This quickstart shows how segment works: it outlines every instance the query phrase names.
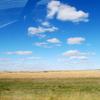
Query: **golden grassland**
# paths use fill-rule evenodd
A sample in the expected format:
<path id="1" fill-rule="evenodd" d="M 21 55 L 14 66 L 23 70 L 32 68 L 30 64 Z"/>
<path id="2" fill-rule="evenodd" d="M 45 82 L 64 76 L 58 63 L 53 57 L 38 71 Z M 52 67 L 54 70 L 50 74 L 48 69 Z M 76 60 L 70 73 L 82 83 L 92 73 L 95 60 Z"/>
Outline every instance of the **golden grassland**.
<path id="1" fill-rule="evenodd" d="M 85 78 L 89 77 L 90 78 L 94 78 L 92 77 L 96 78 L 100 77 L 100 71 L 98 70 L 87 70 L 79 71 L 81 70 L 77 71 L 48 71 L 34 72 L 0 72 L 0 79 L 5 78 L 13 78 L 11 79 L 16 78 L 37 78 L 35 79 L 40 78 Z"/>
<path id="2" fill-rule="evenodd" d="M 0 72 L 0 100 L 100 100 L 100 71 L 98 70 L 93 70 L 89 71 L 90 70 L 86 71 L 56 71 L 32 72 Z"/>

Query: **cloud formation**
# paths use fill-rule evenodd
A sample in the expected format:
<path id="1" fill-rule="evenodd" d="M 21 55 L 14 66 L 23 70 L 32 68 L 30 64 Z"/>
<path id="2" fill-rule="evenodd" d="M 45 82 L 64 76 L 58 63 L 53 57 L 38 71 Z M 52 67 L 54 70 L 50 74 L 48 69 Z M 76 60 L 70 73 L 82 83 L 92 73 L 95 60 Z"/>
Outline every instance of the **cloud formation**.
<path id="1" fill-rule="evenodd" d="M 46 27 L 50 27 L 50 23 L 47 21 L 43 22 L 42 21 L 42 25 Z"/>
<path id="2" fill-rule="evenodd" d="M 36 35 L 42 33 L 50 32 L 54 32 L 54 31 L 58 30 L 58 28 L 53 26 L 51 27 L 46 28 L 48 27 L 45 28 L 45 27 L 38 26 L 40 27 L 29 27 L 28 30 L 29 35 Z"/>
<path id="3" fill-rule="evenodd" d="M 47 40 L 47 42 L 56 44 L 57 43 L 61 43 L 61 41 L 59 39 L 55 38 L 51 38 Z"/>
<path id="4" fill-rule="evenodd" d="M 84 21 L 82 22 L 87 22 L 88 20 L 89 14 L 81 10 L 78 10 L 74 7 L 67 4 L 64 4 L 59 1 L 53 0 L 50 2 L 49 2 L 47 7 L 48 11 L 47 18 L 51 19 L 55 17 L 59 20 L 64 21 L 79 22 Z"/>
<path id="5" fill-rule="evenodd" d="M 49 48 L 48 43 L 46 42 L 37 42 L 33 44 L 37 46 L 40 47 Z"/>
<path id="6" fill-rule="evenodd" d="M 81 43 L 85 42 L 85 38 L 81 37 L 72 37 L 67 39 L 67 43 L 72 45 L 77 44 L 83 44 Z"/>
<path id="7" fill-rule="evenodd" d="M 75 59 L 84 60 L 88 59 L 88 56 L 91 55 L 92 55 L 92 54 L 84 52 L 80 52 L 79 50 L 70 50 L 65 52 L 62 54 L 62 55 L 69 58 L 70 59 Z"/>
<path id="8" fill-rule="evenodd" d="M 55 38 L 50 38 L 52 39 L 49 39 L 45 42 L 35 42 L 34 45 L 39 47 L 48 48 L 59 47 L 63 46 L 59 43 L 61 43 L 60 40 L 59 40 Z"/>
<path id="9" fill-rule="evenodd" d="M 10 52 L 5 52 L 5 54 L 12 55 L 31 55 L 32 53 L 32 51 L 8 51 Z"/>

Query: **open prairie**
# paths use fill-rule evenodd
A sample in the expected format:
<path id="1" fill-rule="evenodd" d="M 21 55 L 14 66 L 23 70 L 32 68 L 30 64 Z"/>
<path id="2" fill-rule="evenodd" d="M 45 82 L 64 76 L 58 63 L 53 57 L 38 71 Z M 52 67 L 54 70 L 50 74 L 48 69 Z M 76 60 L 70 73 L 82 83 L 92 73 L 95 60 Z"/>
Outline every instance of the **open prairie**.
<path id="1" fill-rule="evenodd" d="M 58 72 L 54 71 L 48 72 L 47 71 L 43 72 L 1 72 L 0 75 L 0 100 L 99 100 L 100 98 L 100 74 L 99 70 L 95 71 L 56 71 Z"/>
<path id="2" fill-rule="evenodd" d="M 1 72 L 0 75 L 0 79 L 5 78 L 12 78 L 10 79 L 14 78 L 12 79 L 19 78 L 36 78 L 34 79 L 41 78 L 87 78 L 87 77 L 91 78 L 95 78 L 100 77 L 100 71 L 98 70 L 90 70 L 92 71 L 88 70 L 86 71 L 45 71 L 41 72 L 43 71 L 39 72 Z"/>

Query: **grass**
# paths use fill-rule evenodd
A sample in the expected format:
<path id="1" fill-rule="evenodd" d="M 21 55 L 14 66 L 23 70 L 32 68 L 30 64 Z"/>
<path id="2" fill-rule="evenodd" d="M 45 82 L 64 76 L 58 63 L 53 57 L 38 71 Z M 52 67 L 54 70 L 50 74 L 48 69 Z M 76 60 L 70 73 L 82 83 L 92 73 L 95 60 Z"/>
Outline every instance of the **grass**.
<path id="1" fill-rule="evenodd" d="M 2 78 L 4 79 L 0 79 L 0 100 L 99 100 L 100 98 L 100 78 L 53 78 L 37 78 L 33 79 L 25 78 L 19 79 L 15 78 L 11 79 L 10 78 L 6 79 Z"/>
<path id="2" fill-rule="evenodd" d="M 80 77 L 84 78 L 82 77 L 86 78 L 89 77 L 90 78 L 94 78 L 92 77 L 96 78 L 99 77 L 100 79 L 100 71 L 98 70 L 85 70 L 83 71 L 47 71 L 41 72 L 43 71 L 39 72 L 0 72 L 0 79 L 3 78 L 1 79 L 8 78 L 13 79 L 18 78 L 23 79 L 21 78 L 26 78 L 30 79 L 35 78 L 33 79 L 42 78 L 82 78 Z"/>

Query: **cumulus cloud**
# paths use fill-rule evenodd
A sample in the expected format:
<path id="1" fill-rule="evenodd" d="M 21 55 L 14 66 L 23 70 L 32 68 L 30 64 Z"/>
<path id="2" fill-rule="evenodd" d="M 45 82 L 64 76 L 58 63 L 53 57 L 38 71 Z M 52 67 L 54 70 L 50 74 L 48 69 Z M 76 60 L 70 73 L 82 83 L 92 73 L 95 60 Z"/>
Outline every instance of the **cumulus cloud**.
<path id="1" fill-rule="evenodd" d="M 48 11 L 47 17 L 49 18 L 53 18 L 55 15 L 56 14 L 58 13 L 60 5 L 60 1 L 53 1 L 49 2 L 47 7 Z"/>
<path id="2" fill-rule="evenodd" d="M 50 2 L 49 2 L 47 7 L 48 11 L 47 18 L 51 18 L 51 19 L 55 17 L 60 20 L 64 21 L 79 22 L 81 21 L 86 22 L 88 21 L 89 14 L 81 10 L 78 10 L 74 7 L 67 4 L 64 4 L 59 1 L 53 0 Z"/>
<path id="3" fill-rule="evenodd" d="M 10 52 L 5 52 L 5 54 L 12 55 L 31 55 L 32 53 L 32 51 L 8 51 Z"/>
<path id="4" fill-rule="evenodd" d="M 36 35 L 42 33 L 50 32 L 54 32 L 54 31 L 58 30 L 58 28 L 53 26 L 51 27 L 46 28 L 48 27 L 45 28 L 45 27 L 38 26 L 40 27 L 29 27 L 28 30 L 29 35 Z"/>
<path id="5" fill-rule="evenodd" d="M 46 27 L 50 27 L 50 23 L 47 21 L 43 22 L 42 21 L 42 25 Z"/>
<path id="6" fill-rule="evenodd" d="M 61 47 L 60 41 L 57 39 L 58 40 L 51 38 L 53 39 L 49 39 L 45 42 L 37 42 L 33 44 L 36 46 L 46 48 L 50 48 L 57 47 Z"/>
<path id="7" fill-rule="evenodd" d="M 61 41 L 59 39 L 55 38 L 51 38 L 47 40 L 47 42 L 56 44 L 57 43 L 61 43 Z"/>
<path id="8" fill-rule="evenodd" d="M 74 56 L 79 56 L 80 54 L 81 53 L 77 50 L 70 50 L 68 51 L 63 53 L 64 56 L 69 56 L 67 57 Z"/>
<path id="9" fill-rule="evenodd" d="M 81 52 L 77 50 L 70 50 L 65 52 L 62 54 L 62 55 L 69 58 L 70 59 L 76 59 L 83 60 L 88 59 L 89 56 L 93 54 L 91 53 Z"/>
<path id="10" fill-rule="evenodd" d="M 67 41 L 68 44 L 73 44 L 71 45 L 76 44 L 82 44 L 85 40 L 85 38 L 81 37 L 70 37 L 72 38 L 68 38 Z"/>
<path id="11" fill-rule="evenodd" d="M 50 48 L 50 45 L 49 47 L 47 42 L 37 42 L 33 44 L 39 47 Z"/>
<path id="12" fill-rule="evenodd" d="M 87 60 L 88 58 L 89 57 L 82 55 L 84 56 L 73 56 L 69 58 L 72 59 L 76 59 L 83 60 Z"/>

